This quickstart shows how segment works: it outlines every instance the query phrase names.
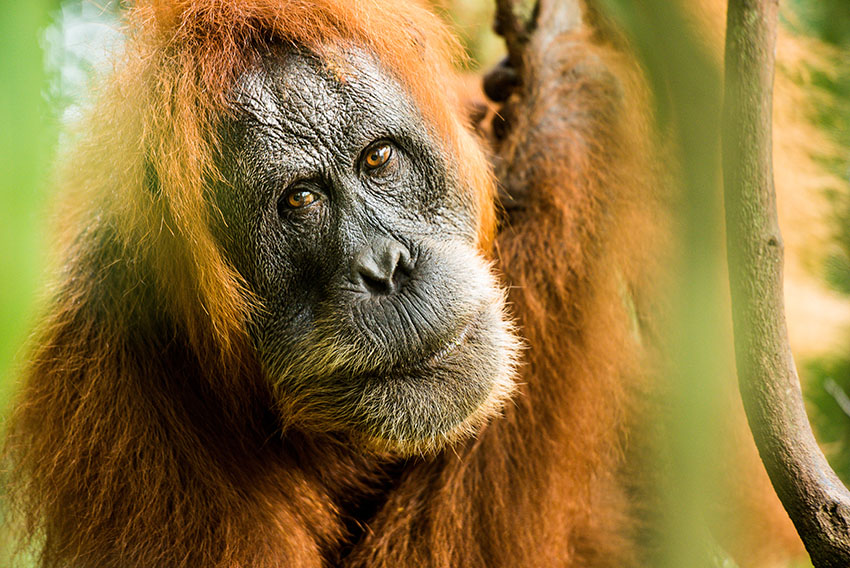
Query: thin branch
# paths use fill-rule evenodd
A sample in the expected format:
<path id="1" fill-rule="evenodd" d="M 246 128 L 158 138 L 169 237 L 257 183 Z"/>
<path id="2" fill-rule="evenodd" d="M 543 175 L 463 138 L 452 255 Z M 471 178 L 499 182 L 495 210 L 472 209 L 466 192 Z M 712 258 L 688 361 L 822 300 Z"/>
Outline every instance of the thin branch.
<path id="1" fill-rule="evenodd" d="M 518 71 L 522 68 L 524 51 L 530 36 L 530 23 L 524 21 L 517 11 L 515 0 L 496 0 L 496 10 L 494 26 L 495 32 L 504 38 L 508 54 L 508 59 L 512 67 Z"/>
<path id="2" fill-rule="evenodd" d="M 730 0 L 727 19 L 724 153 L 723 158 L 726 210 L 728 259 L 732 299 L 739 384 L 750 427 L 775 490 L 796 527 L 816 567 L 850 567 L 850 494 L 833 472 L 816 443 L 807 418 L 795 366 L 787 338 L 782 289 L 783 246 L 776 214 L 771 148 L 771 115 L 778 0 Z"/>

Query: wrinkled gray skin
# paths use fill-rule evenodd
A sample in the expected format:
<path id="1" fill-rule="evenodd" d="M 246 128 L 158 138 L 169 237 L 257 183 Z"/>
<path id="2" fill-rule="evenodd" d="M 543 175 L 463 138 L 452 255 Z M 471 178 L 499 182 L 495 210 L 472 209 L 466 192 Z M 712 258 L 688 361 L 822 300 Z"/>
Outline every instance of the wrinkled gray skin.
<path id="1" fill-rule="evenodd" d="M 474 246 L 475 222 L 469 188 L 459 186 L 453 158 L 425 123 L 403 89 L 368 53 L 347 49 L 332 66 L 307 52 L 279 49 L 243 77 L 234 96 L 237 111 L 225 128 L 221 168 L 227 182 L 218 186 L 213 200 L 223 215 L 216 231 L 227 256 L 265 307 L 255 317 L 251 332 L 262 364 L 276 388 L 286 420 L 307 429 L 343 431 L 403 453 L 427 451 L 471 431 L 494 411 L 509 390 L 514 344 L 502 312 L 503 295 Z M 382 141 L 389 144 L 393 154 L 385 166 L 369 170 L 364 163 L 366 151 Z M 302 208 L 287 207 L 287 197 L 296 191 L 309 191 L 316 201 Z"/>

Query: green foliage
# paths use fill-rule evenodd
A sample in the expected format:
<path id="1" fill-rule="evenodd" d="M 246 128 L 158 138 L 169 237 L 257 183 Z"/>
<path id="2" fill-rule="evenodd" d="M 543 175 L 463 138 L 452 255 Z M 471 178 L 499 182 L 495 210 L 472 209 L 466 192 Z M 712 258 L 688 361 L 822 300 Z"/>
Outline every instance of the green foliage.
<path id="1" fill-rule="evenodd" d="M 43 205 L 45 172 L 53 142 L 53 129 L 47 119 L 42 97 L 43 83 L 43 59 L 38 40 L 52 3 L 46 0 L 29 0 L 25 2 L 3 2 L 0 6 L 0 75 L 3 79 L 0 89 L 0 273 L 2 280 L 0 287 L 0 419 L 8 407 L 20 351 L 30 326 L 44 256 L 41 239 L 45 209 Z M 0 530 L 0 565 L 8 565 L 9 535 Z"/>
<path id="2" fill-rule="evenodd" d="M 850 258 L 845 254 L 836 253 L 829 256 L 825 261 L 825 265 L 824 276 L 827 283 L 831 288 L 845 294 L 850 294 Z"/>
<path id="3" fill-rule="evenodd" d="M 0 89 L 0 251 L 0 272 L 3 276 L 3 284 L 0 288 L 0 407 L 5 408 L 14 374 L 15 360 L 28 331 L 44 255 L 41 241 L 45 209 L 43 205 L 45 173 L 54 135 L 42 103 L 43 77 L 43 58 L 39 43 L 39 35 L 47 20 L 47 12 L 51 3 L 46 0 L 30 0 L 26 2 L 4 2 L 0 7 L 0 75 L 3 79 Z"/>
<path id="4" fill-rule="evenodd" d="M 808 29 L 815 33 L 822 40 L 838 45 L 850 45 L 850 4 L 845 0 L 792 0 L 791 4 Z"/>
<path id="5" fill-rule="evenodd" d="M 498 59 L 504 54 L 504 42 L 491 30 L 495 11 L 495 0 L 470 0 L 450 2 L 443 15 L 445 19 L 451 23 L 457 32 L 469 58 L 465 67 L 470 71 L 485 70 L 494 65 Z"/>
<path id="6" fill-rule="evenodd" d="M 845 0 L 793 0 L 792 5 L 798 20 L 786 23 L 796 32 L 811 35 L 837 47 L 843 56 L 833 73 L 815 72 L 812 77 L 813 84 L 831 95 L 819 105 L 815 118 L 819 124 L 844 150 L 838 160 L 825 165 L 843 179 L 850 179 L 850 68 L 846 64 L 850 46 L 850 4 Z M 820 442 L 836 472 L 846 482 L 850 482 L 850 379 L 850 351 L 846 356 L 839 354 L 827 358 L 805 362 L 801 370 L 806 382 L 806 393 L 810 417 Z M 833 289 L 845 294 L 850 294 L 850 195 L 833 192 L 827 196 L 834 208 L 836 221 L 835 241 L 839 248 L 826 259 L 823 272 L 827 284 Z"/>
<path id="7" fill-rule="evenodd" d="M 810 416 L 821 445 L 828 457 L 831 464 L 845 483 L 850 482 L 850 359 L 837 357 L 806 362 L 803 371 L 808 378 L 806 396 L 810 411 Z"/>
<path id="8" fill-rule="evenodd" d="M 850 3 L 845 0 L 822 0 L 815 2 L 808 0 L 794 0 L 792 4 L 798 19 L 787 24 L 796 31 L 816 37 L 838 48 L 840 53 L 836 68 L 829 73 L 813 70 L 812 81 L 814 86 L 830 94 L 829 98 L 820 101 L 815 118 L 823 129 L 828 132 L 844 151 L 837 161 L 826 165 L 843 179 L 850 179 L 850 68 L 847 64 L 847 55 L 850 51 Z M 838 224 L 836 239 L 842 253 L 828 257 L 825 269 L 825 277 L 833 288 L 844 293 L 850 293 L 850 195 L 832 195 Z"/>

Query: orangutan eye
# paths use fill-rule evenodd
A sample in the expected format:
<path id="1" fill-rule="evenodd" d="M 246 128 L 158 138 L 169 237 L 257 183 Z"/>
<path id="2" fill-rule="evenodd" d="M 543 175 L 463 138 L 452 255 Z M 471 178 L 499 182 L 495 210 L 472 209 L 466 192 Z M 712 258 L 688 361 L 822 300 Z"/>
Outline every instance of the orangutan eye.
<path id="1" fill-rule="evenodd" d="M 308 190 L 296 190 L 286 195 L 283 201 L 286 207 L 290 209 L 299 209 L 310 205 L 317 201 L 318 195 L 315 193 Z"/>
<path id="2" fill-rule="evenodd" d="M 391 145 L 385 142 L 380 142 L 373 145 L 366 150 L 363 160 L 364 167 L 368 170 L 374 170 L 388 163 L 393 156 L 393 150 Z"/>

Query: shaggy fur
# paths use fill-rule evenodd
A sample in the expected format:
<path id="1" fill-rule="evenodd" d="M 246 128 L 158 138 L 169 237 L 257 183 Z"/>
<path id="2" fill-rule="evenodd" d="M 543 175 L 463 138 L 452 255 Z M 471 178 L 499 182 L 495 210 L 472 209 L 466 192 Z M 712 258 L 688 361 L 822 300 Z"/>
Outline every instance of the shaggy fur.
<path id="1" fill-rule="evenodd" d="M 497 237 L 492 173 L 461 120 L 454 94 L 446 87 L 457 46 L 443 25 L 418 3 L 369 0 L 140 0 L 129 15 L 131 40 L 118 71 L 103 93 L 61 175 L 60 192 L 69 198 L 62 273 L 38 332 L 6 444 L 11 505 L 22 520 L 22 542 L 33 543 L 43 567 L 359 567 L 640 566 L 634 509 L 623 474 L 627 435 L 639 418 L 641 347 L 627 298 L 633 297 L 642 315 L 655 242 L 652 174 L 636 161 L 650 153 L 646 125 L 620 117 L 640 115 L 641 95 L 626 64 L 579 33 L 559 40 L 556 72 L 573 74 L 554 92 L 531 92 L 517 128 L 526 138 L 506 140 L 502 153 L 512 166 L 502 179 L 509 191 L 521 191 L 526 205 Z M 205 189 L 215 176 L 216 123 L 228 110 L 227 93 L 234 80 L 274 42 L 305 45 L 321 53 L 326 46 L 355 44 L 373 51 L 406 86 L 455 155 L 479 213 L 478 245 L 503 271 L 513 313 L 527 345 L 514 402 L 470 439 L 426 457 L 404 459 L 357 449 L 335 435 L 305 435 L 276 413 L 280 405 L 257 365 L 244 326 L 256 303 L 214 243 Z"/>

